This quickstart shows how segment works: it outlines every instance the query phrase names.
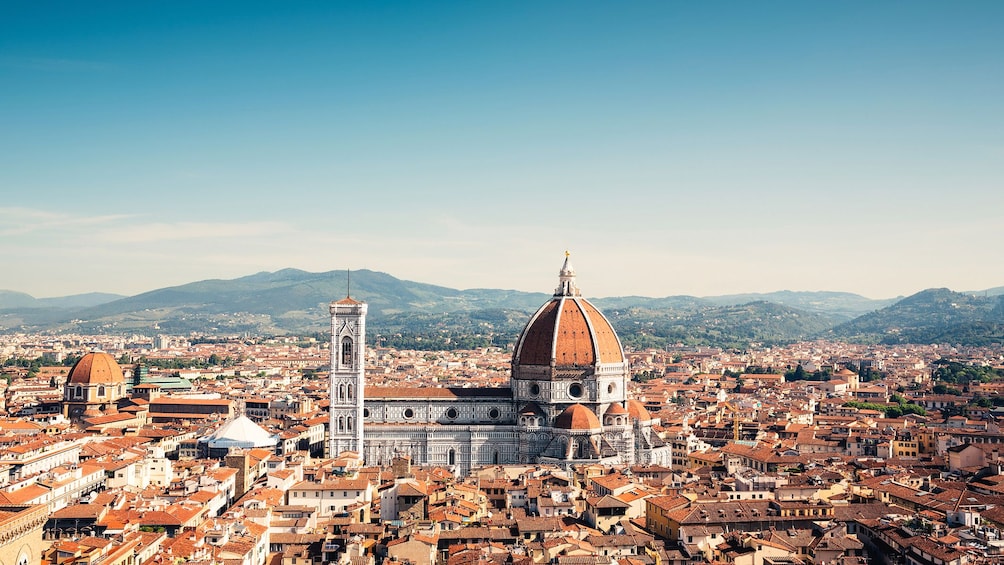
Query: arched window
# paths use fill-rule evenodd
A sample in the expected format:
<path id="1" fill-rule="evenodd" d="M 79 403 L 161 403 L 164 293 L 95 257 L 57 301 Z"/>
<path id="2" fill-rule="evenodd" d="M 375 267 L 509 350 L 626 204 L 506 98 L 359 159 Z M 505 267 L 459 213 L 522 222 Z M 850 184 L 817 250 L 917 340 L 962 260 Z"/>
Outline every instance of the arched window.
<path id="1" fill-rule="evenodd" d="M 348 383 L 347 388 L 347 399 L 351 401 L 354 398 L 353 393 L 353 385 Z"/>
<path id="2" fill-rule="evenodd" d="M 342 338 L 341 347 L 341 364 L 344 366 L 352 366 L 353 348 L 353 343 L 351 338 L 346 336 Z"/>
<path id="3" fill-rule="evenodd" d="M 347 427 L 347 431 L 352 431 L 353 429 L 353 421 L 352 417 L 347 417 L 346 421 Z"/>
<path id="4" fill-rule="evenodd" d="M 106 394 L 106 390 L 105 386 L 101 385 L 98 389 L 98 396 L 103 398 Z"/>
<path id="5" fill-rule="evenodd" d="M 454 449 L 449 449 L 448 454 L 448 465 L 455 465 L 456 463 L 456 453 Z"/>
<path id="6" fill-rule="evenodd" d="M 339 387 L 338 391 L 337 400 L 341 401 L 345 400 L 346 394 L 345 384 L 340 384 Z"/>
<path id="7" fill-rule="evenodd" d="M 500 463 L 500 454 L 497 450 L 493 452 L 493 464 L 497 464 L 496 465 Z"/>
<path id="8" fill-rule="evenodd" d="M 344 432 L 345 430 L 345 422 L 344 417 L 339 417 L 338 422 L 338 431 L 340 432 Z"/>
<path id="9" fill-rule="evenodd" d="M 82 388 L 79 384 L 75 389 L 75 397 L 80 398 L 83 396 L 83 390 Z"/>

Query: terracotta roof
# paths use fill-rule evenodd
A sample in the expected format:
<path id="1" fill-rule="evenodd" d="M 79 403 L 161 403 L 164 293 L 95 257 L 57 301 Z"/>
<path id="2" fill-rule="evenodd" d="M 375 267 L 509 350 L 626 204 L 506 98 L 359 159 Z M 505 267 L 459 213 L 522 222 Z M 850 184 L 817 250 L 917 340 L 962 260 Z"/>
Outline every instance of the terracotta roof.
<path id="1" fill-rule="evenodd" d="M 565 409 L 556 419 L 554 426 L 558 428 L 573 430 L 590 430 L 602 428 L 600 422 L 596 415 L 588 408 L 580 404 L 575 404 Z"/>
<path id="2" fill-rule="evenodd" d="M 609 321 L 588 301 L 579 297 L 560 296 L 546 303 L 532 316 L 517 343 L 514 355 L 514 363 L 521 365 L 549 365 L 553 362 L 557 366 L 588 366 L 600 363 L 619 363 L 624 361 L 621 345 Z"/>
<path id="3" fill-rule="evenodd" d="M 510 388 L 445 388 L 423 387 L 371 387 L 367 386 L 365 392 L 366 398 L 400 398 L 413 400 L 418 399 L 445 398 L 497 397 L 511 398 L 512 394 Z"/>
<path id="4" fill-rule="evenodd" d="M 555 299 L 542 306 L 532 317 L 516 346 L 516 353 L 519 363 L 531 365 L 546 365 L 550 362 L 552 343 L 560 300 Z"/>
<path id="5" fill-rule="evenodd" d="M 223 398 L 216 399 L 198 398 L 172 397 L 162 397 L 151 400 L 151 406 L 172 405 L 210 405 L 225 406 L 230 405 L 231 401 Z"/>
<path id="6" fill-rule="evenodd" d="M 605 415 L 619 415 L 628 414 L 628 412 L 621 404 L 617 403 L 612 403 L 606 411 Z"/>
<path id="7" fill-rule="evenodd" d="M 641 421 L 651 420 L 652 416 L 647 410 L 642 402 L 634 399 L 629 399 L 627 402 L 627 410 L 631 417 L 635 418 Z"/>

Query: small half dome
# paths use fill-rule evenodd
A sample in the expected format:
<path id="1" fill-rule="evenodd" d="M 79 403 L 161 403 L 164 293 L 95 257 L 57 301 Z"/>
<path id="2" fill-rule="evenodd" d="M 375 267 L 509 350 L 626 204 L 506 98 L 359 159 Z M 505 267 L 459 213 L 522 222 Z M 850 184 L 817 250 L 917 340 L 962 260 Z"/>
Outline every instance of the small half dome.
<path id="1" fill-rule="evenodd" d="M 602 427 L 598 418 L 590 409 L 581 404 L 573 404 L 567 408 L 556 418 L 554 427 L 568 430 L 587 431 L 601 429 Z"/>
<path id="2" fill-rule="evenodd" d="M 627 402 L 627 410 L 631 417 L 643 422 L 652 420 L 652 416 L 645 407 L 644 404 L 637 400 L 633 399 L 629 399 Z"/>
<path id="3" fill-rule="evenodd" d="M 620 403 L 614 403 L 610 405 L 605 413 L 605 416 L 618 415 L 624 415 L 629 413 Z"/>

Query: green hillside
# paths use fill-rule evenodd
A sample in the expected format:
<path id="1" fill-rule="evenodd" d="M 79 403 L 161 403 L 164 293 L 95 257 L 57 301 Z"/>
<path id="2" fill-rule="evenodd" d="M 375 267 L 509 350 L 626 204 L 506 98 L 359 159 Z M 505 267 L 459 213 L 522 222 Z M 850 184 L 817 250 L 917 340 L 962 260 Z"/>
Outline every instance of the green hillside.
<path id="1" fill-rule="evenodd" d="M 625 344 L 636 347 L 660 347 L 677 343 L 745 348 L 753 344 L 783 344 L 805 339 L 826 338 L 870 343 L 956 343 L 976 345 L 1004 342 L 1004 296 L 955 293 L 946 289 L 931 289 L 847 321 L 849 314 L 879 303 L 850 293 L 782 291 L 778 293 L 697 298 L 691 296 L 595 298 L 591 301 L 608 316 Z M 289 268 L 273 273 L 264 272 L 231 280 L 208 280 L 160 289 L 125 298 L 97 294 L 59 299 L 36 299 L 24 293 L 0 291 L 0 331 L 102 333 L 252 335 L 324 335 L 327 331 L 329 302 L 345 296 L 348 281 L 345 270 L 314 273 Z M 429 349 L 460 347 L 505 346 L 513 341 L 534 310 L 549 299 L 550 294 L 491 289 L 460 290 L 399 279 L 385 273 L 361 270 L 351 272 L 351 295 L 369 304 L 369 331 L 376 342 L 390 346 Z M 752 297 L 771 297 L 767 300 L 736 301 Z"/>
<path id="2" fill-rule="evenodd" d="M 839 325 L 822 335 L 859 342 L 893 344 L 900 343 L 957 343 L 969 345 L 984 345 L 1002 342 L 1001 336 L 1004 325 L 1004 296 L 978 296 L 955 292 L 944 288 L 924 290 L 885 308 L 864 315 L 854 320 Z"/>

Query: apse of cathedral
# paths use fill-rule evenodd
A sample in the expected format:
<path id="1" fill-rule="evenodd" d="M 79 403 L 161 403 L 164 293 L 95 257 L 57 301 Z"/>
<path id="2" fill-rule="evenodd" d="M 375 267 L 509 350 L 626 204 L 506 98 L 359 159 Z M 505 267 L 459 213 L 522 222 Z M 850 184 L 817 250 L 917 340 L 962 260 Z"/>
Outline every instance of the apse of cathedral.
<path id="1" fill-rule="evenodd" d="M 532 315 L 515 343 L 509 388 L 365 387 L 364 368 L 366 305 L 349 297 L 331 304 L 331 401 L 329 449 L 333 455 L 347 450 L 361 452 L 367 464 L 389 463 L 394 456 L 409 455 L 414 464 L 447 466 L 464 475 L 473 467 L 496 464 L 668 464 L 672 452 L 651 429 L 658 424 L 639 401 L 628 398 L 629 366 L 618 336 L 605 316 L 582 296 L 567 252 L 553 296 Z"/>

